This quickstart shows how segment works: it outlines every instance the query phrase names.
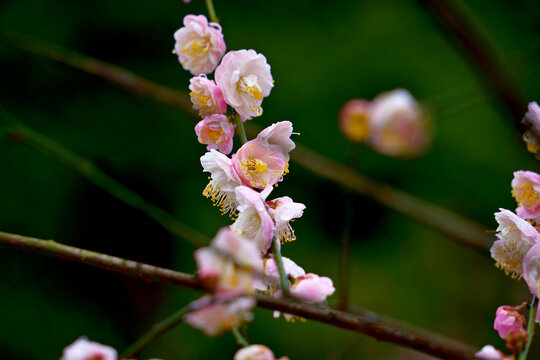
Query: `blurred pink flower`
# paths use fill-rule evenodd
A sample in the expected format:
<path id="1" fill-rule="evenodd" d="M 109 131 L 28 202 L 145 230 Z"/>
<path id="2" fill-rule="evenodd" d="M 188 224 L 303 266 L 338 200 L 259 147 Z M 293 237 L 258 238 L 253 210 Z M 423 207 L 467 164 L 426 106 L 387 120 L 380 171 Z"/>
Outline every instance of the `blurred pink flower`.
<path id="1" fill-rule="evenodd" d="M 498 240 L 495 241 L 491 248 L 491 256 L 496 262 L 496 266 L 502 268 L 508 276 L 509 273 L 513 277 L 521 277 L 522 273 L 522 266 L 523 260 L 528 251 L 540 240 L 540 236 L 534 227 L 529 223 L 510 211 L 505 209 L 500 209 L 500 212 L 495 213 L 496 220 L 499 224 L 497 231 L 501 232 L 497 236 Z"/>
<path id="2" fill-rule="evenodd" d="M 428 117 L 425 111 L 406 89 L 397 89 L 392 91 L 380 94 L 372 102 L 371 122 L 372 130 L 369 142 L 374 149 L 382 154 L 395 157 L 411 158 L 423 154 L 427 149 L 431 142 L 431 136 L 428 130 Z"/>
<path id="3" fill-rule="evenodd" d="M 205 75 L 199 75 L 190 79 L 190 96 L 194 109 L 198 110 L 201 117 L 203 117 L 214 114 L 221 114 L 225 113 L 227 109 L 227 105 L 222 95 L 221 91 L 214 81 L 207 79 Z"/>
<path id="4" fill-rule="evenodd" d="M 274 229 L 274 223 L 267 210 L 264 199 L 260 193 L 250 188 L 243 186 L 238 186 L 235 190 L 236 197 L 238 214 L 236 221 L 231 225 L 231 229 L 238 234 L 254 242 L 257 246 L 261 254 L 265 254 L 271 246 Z"/>
<path id="5" fill-rule="evenodd" d="M 185 317 L 185 322 L 201 330 L 208 336 L 215 336 L 239 326 L 243 323 L 252 319 L 251 309 L 255 306 L 256 302 L 254 298 L 248 297 L 242 297 L 229 300 L 223 300 L 217 299 L 211 295 L 207 295 L 197 301 L 195 310 L 189 312 Z"/>
<path id="6" fill-rule="evenodd" d="M 289 152 L 295 148 L 295 144 L 290 138 L 293 132 L 292 122 L 288 121 L 282 121 L 273 124 L 270 126 L 264 129 L 258 134 L 257 138 L 265 142 L 270 145 L 275 145 L 280 147 L 282 153 L 286 161 L 289 161 Z"/>
<path id="7" fill-rule="evenodd" d="M 310 303 L 320 303 L 325 301 L 328 296 L 332 295 L 335 291 L 332 280 L 327 277 L 321 277 L 313 273 L 309 273 L 298 277 L 290 288 L 290 292 L 292 296 L 302 301 Z"/>
<path id="8" fill-rule="evenodd" d="M 345 137 L 351 141 L 356 142 L 365 142 L 371 131 L 371 113 L 372 105 L 369 101 L 362 99 L 353 99 L 348 101 L 343 105 L 338 114 L 338 122 L 340 130 Z"/>
<path id="9" fill-rule="evenodd" d="M 222 154 L 229 154 L 233 148 L 234 126 L 229 121 L 225 115 L 218 114 L 214 114 L 206 117 L 195 126 L 195 131 L 198 137 L 198 141 L 202 144 L 206 144 L 208 151 L 215 149 L 219 150 Z"/>
<path id="10" fill-rule="evenodd" d="M 256 53 L 254 50 L 229 51 L 223 58 L 216 70 L 215 75 L 216 82 L 223 93 L 225 100 L 240 116 L 243 121 L 262 115 L 262 109 L 261 105 L 263 98 L 268 96 L 273 86 L 273 81 L 269 65 L 264 55 Z"/>
<path id="11" fill-rule="evenodd" d="M 203 15 L 186 15 L 183 20 L 184 26 L 175 32 L 174 37 L 176 41 L 174 51 L 178 56 L 179 60 L 183 67 L 194 75 L 205 74 L 211 73 L 215 69 L 226 50 L 226 47 L 220 25 L 216 23 L 208 23 L 207 18 Z"/>
<path id="12" fill-rule="evenodd" d="M 268 207 L 268 211 L 275 223 L 275 236 L 281 243 L 294 241 L 296 238 L 294 231 L 289 223 L 302 216 L 304 208 L 306 208 L 304 204 L 294 202 L 290 197 L 284 196 L 267 202 Z"/>
<path id="13" fill-rule="evenodd" d="M 245 294 L 252 293 L 255 289 L 255 285 L 261 283 L 256 274 L 262 274 L 263 269 L 262 262 L 259 251 L 255 243 L 238 235 L 227 228 L 222 228 L 213 240 L 209 247 L 201 248 L 195 251 L 195 258 L 198 266 L 197 277 L 218 294 Z"/>
<path id="14" fill-rule="evenodd" d="M 528 286 L 531 293 L 537 297 L 540 297 L 540 243 L 531 248 L 525 257 L 523 261 L 523 276 Z M 537 323 L 540 323 L 540 311 L 537 312 L 536 319 L 535 319 Z M 539 310 L 540 310 L 540 303 L 539 305 Z"/>
<path id="15" fill-rule="evenodd" d="M 268 259 L 264 259 L 264 282 L 265 286 L 258 289 L 264 291 L 268 289 L 269 286 L 272 289 L 280 289 L 280 277 L 278 268 L 272 254 L 270 254 Z M 293 261 L 286 257 L 282 257 L 285 273 L 291 278 L 295 279 L 301 276 L 306 275 L 304 269 L 299 266 Z"/>
<path id="16" fill-rule="evenodd" d="M 288 164 L 279 146 L 275 145 L 271 145 L 257 138 L 244 144 L 232 157 L 232 163 L 234 168 L 244 185 L 258 189 L 262 189 L 270 185 L 273 185 L 280 181 L 284 175 L 288 172 Z"/>
<path id="17" fill-rule="evenodd" d="M 96 342 L 90 341 L 84 337 L 81 337 L 73 343 L 65 348 L 63 352 L 62 360 L 117 360 L 117 351 L 113 348 Z"/>
<path id="18" fill-rule="evenodd" d="M 233 360 L 276 360 L 273 352 L 267 347 L 263 345 L 251 345 L 238 350 L 234 356 Z M 288 357 L 281 357 L 277 360 L 288 360 Z"/>
<path id="19" fill-rule="evenodd" d="M 494 324 L 494 328 L 502 339 L 506 338 L 508 334 L 513 333 L 520 332 L 524 329 L 526 322 L 524 315 L 520 312 L 518 307 L 516 307 L 505 305 L 506 306 L 501 306 L 497 309 Z"/>
<path id="20" fill-rule="evenodd" d="M 527 150 L 530 152 L 538 155 L 538 151 L 540 150 L 540 106 L 535 102 L 531 102 L 528 106 L 528 111 L 522 120 L 522 124 L 523 123 L 527 129 L 523 135 L 523 139 L 527 145 Z"/>
<path id="21" fill-rule="evenodd" d="M 509 360 L 513 359 L 513 357 L 507 356 L 503 353 L 500 351 L 496 349 L 491 345 L 486 345 L 479 351 L 475 354 L 476 357 L 481 359 L 488 360 Z"/>
<path id="22" fill-rule="evenodd" d="M 514 177 L 511 183 L 512 189 L 512 194 L 515 198 L 519 207 L 515 210 L 518 216 L 525 219 L 532 219 L 540 223 L 540 197 L 538 191 L 540 191 L 540 175 L 531 171 L 514 171 Z"/>

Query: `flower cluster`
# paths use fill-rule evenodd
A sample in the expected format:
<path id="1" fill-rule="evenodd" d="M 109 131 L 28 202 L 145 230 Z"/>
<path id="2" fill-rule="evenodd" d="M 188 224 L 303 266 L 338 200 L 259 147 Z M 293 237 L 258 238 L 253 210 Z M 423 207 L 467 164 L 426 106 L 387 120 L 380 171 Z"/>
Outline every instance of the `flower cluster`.
<path id="1" fill-rule="evenodd" d="M 494 215 L 498 225 L 496 239 L 491 248 L 491 256 L 496 262 L 496 266 L 500 268 L 513 278 L 524 278 L 531 293 L 538 298 L 540 294 L 540 235 L 538 231 L 540 218 L 540 175 L 531 171 L 515 171 L 511 184 L 513 196 L 518 204 L 515 213 L 509 210 L 502 209 Z M 494 325 L 500 336 L 505 342 L 506 347 L 513 355 L 507 356 L 490 346 L 485 346 L 477 356 L 483 359 L 512 359 L 522 351 L 527 342 L 527 332 L 525 328 L 525 318 L 521 312 L 527 305 L 518 307 L 502 306 L 498 308 Z M 538 311 L 535 321 L 540 323 L 540 316 Z"/>
<path id="2" fill-rule="evenodd" d="M 426 111 L 412 96 L 407 90 L 397 89 L 392 91 L 380 94 L 371 101 L 363 99 L 351 99 L 343 105 L 338 115 L 339 125 L 341 131 L 345 137 L 354 142 L 367 142 L 375 151 L 388 156 L 404 158 L 412 158 L 423 154 L 429 147 L 431 140 L 429 128 L 429 117 Z"/>
<path id="3" fill-rule="evenodd" d="M 198 111 L 202 119 L 194 128 L 199 142 L 206 145 L 207 151 L 201 158 L 202 171 L 209 173 L 209 182 L 202 193 L 224 214 L 228 214 L 234 221 L 231 226 L 220 230 L 209 246 L 196 250 L 197 279 L 212 293 L 192 303 L 192 308 L 184 320 L 212 337 L 252 319 L 250 311 L 255 304 L 252 295 L 258 291 L 277 297 L 287 293 L 298 300 L 321 305 L 335 290 L 331 279 L 306 272 L 289 258 L 281 258 L 280 246 L 297 238 L 290 222 L 302 216 L 305 206 L 286 196 L 268 199 L 274 187 L 289 171 L 289 153 L 296 147 L 291 137 L 294 133 L 291 121 L 280 121 L 264 129 L 253 140 L 242 139 L 243 144 L 231 155 L 235 130 L 243 135 L 243 122 L 262 114 L 262 100 L 270 94 L 274 82 L 265 56 L 251 49 L 226 52 L 221 29 L 217 24 L 209 24 L 204 16 L 187 15 L 184 21 L 184 26 L 175 33 L 175 52 L 185 69 L 195 75 L 190 81 L 190 94 L 194 109 Z M 275 359 L 273 353 L 261 344 L 240 349 L 234 359 Z M 280 272 L 287 277 L 287 291 L 283 290 L 284 278 Z M 214 81 L 207 76 L 215 70 Z M 279 264 L 278 257 L 283 260 L 283 268 Z"/>

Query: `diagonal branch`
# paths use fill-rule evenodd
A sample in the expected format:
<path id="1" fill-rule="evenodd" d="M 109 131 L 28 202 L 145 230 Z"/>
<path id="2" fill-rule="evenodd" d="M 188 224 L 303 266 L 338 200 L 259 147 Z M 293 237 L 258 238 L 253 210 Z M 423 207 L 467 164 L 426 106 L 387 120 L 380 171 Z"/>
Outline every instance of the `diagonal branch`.
<path id="1" fill-rule="evenodd" d="M 450 211 L 389 186 L 378 183 L 360 174 L 353 169 L 330 159 L 298 143 L 296 149 L 291 154 L 292 160 L 303 167 L 323 178 L 333 181 L 358 193 L 372 198 L 382 204 L 441 232 L 464 245 L 484 253 L 490 248 L 493 238 L 485 232 L 485 227 Z M 120 85 L 126 89 L 162 103 L 172 106 L 197 119 L 197 114 L 192 110 L 190 101 L 187 95 L 181 91 L 158 84 L 120 68 L 90 57 L 57 46 L 32 39 L 28 37 L 0 30 L 0 40 L 26 51 L 50 58 L 98 76 Z M 250 123 L 251 134 L 258 129 Z"/>
<path id="2" fill-rule="evenodd" d="M 278 299 L 265 295 L 256 295 L 258 307 L 290 313 L 298 316 L 367 335 L 379 340 L 392 343 L 420 351 L 443 359 L 458 360 L 475 360 L 473 348 L 458 341 L 384 317 L 368 310 L 358 310 L 356 314 L 338 311 L 309 304 L 297 302 L 289 299 Z M 2 232 L 0 232 L 0 245 L 4 245 L 85 264 L 118 273 L 139 278 L 148 282 L 155 282 L 175 285 L 197 290 L 205 291 L 203 285 L 192 275 L 91 251 L 60 244 L 51 240 L 45 240 Z"/>

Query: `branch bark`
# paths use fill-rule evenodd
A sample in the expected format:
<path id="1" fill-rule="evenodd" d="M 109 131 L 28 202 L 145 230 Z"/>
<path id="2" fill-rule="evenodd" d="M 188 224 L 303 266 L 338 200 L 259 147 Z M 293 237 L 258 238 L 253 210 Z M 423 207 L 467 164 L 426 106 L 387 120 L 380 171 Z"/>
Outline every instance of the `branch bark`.
<path id="1" fill-rule="evenodd" d="M 387 318 L 370 311 L 361 309 L 355 314 L 339 311 L 310 304 L 301 303 L 290 299 L 278 299 L 265 295 L 255 295 L 259 307 L 276 310 L 367 335 L 379 340 L 392 343 L 420 351 L 443 359 L 456 360 L 473 360 L 475 349 L 458 341 L 444 337 L 424 329 L 415 328 L 407 324 Z M 0 245 L 8 246 L 85 264 L 118 273 L 139 278 L 147 282 L 155 282 L 180 286 L 196 290 L 205 291 L 204 286 L 192 275 L 108 255 L 61 244 L 51 240 L 45 240 L 3 232 L 0 232 Z"/>

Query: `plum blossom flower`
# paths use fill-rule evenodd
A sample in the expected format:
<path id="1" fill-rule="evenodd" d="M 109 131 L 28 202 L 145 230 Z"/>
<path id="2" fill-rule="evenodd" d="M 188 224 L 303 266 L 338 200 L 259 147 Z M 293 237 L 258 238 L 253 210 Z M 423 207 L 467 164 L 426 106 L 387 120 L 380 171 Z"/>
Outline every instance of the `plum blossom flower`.
<path id="1" fill-rule="evenodd" d="M 113 348 L 96 342 L 90 341 L 86 337 L 81 337 L 73 343 L 65 348 L 63 352 L 62 360 L 117 360 L 117 351 Z"/>
<path id="2" fill-rule="evenodd" d="M 272 219 L 268 213 L 263 196 L 258 192 L 250 188 L 243 186 L 238 186 L 235 190 L 236 197 L 238 214 L 236 221 L 231 226 L 231 230 L 242 236 L 251 240 L 255 243 L 262 254 L 266 253 L 271 246 L 274 229 L 274 224 Z"/>
<path id="3" fill-rule="evenodd" d="M 291 121 L 282 121 L 273 124 L 270 126 L 264 129 L 258 134 L 257 138 L 265 142 L 270 145 L 275 145 L 279 146 L 281 150 L 283 155 L 287 162 L 289 161 L 289 152 L 295 148 L 295 144 L 290 138 L 293 133 L 293 129 Z"/>
<path id="4" fill-rule="evenodd" d="M 262 189 L 270 185 L 273 185 L 280 181 L 285 174 L 288 173 L 288 164 L 279 146 L 270 144 L 258 138 L 244 144 L 232 157 L 232 163 L 235 170 L 244 185 L 255 188 Z"/>
<path id="5" fill-rule="evenodd" d="M 392 91 L 380 94 L 372 102 L 373 106 L 371 114 L 372 135 L 370 138 L 370 144 L 376 151 L 389 156 L 409 158 L 420 155 L 426 151 L 431 141 L 427 122 L 428 118 L 426 112 L 407 90 L 401 89 L 397 89 Z"/>
<path id="6" fill-rule="evenodd" d="M 531 248 L 525 257 L 523 261 L 523 276 L 528 286 L 531 293 L 537 297 L 540 297 L 540 243 Z M 540 311 L 536 311 L 537 313 L 535 321 L 540 324 Z M 540 310 L 540 304 L 538 309 Z"/>
<path id="7" fill-rule="evenodd" d="M 304 204 L 294 202 L 290 197 L 284 196 L 267 202 L 268 207 L 268 211 L 275 223 L 275 237 L 282 243 L 295 241 L 296 237 L 294 231 L 289 223 L 302 216 L 304 208 L 306 208 Z"/>
<path id="8" fill-rule="evenodd" d="M 512 189 L 512 194 L 515 198 L 519 206 L 516 210 L 517 215 L 522 218 L 527 219 L 540 220 L 540 197 L 539 193 L 540 189 L 540 175 L 531 171 L 514 171 L 514 177 L 511 183 Z"/>
<path id="9" fill-rule="evenodd" d="M 503 353 L 500 351 L 496 349 L 491 345 L 485 345 L 481 350 L 476 353 L 475 354 L 476 357 L 480 359 L 489 360 L 512 360 L 514 356 L 507 356 Z"/>
<path id="10" fill-rule="evenodd" d="M 272 290 L 279 289 L 281 285 L 280 284 L 280 279 L 279 270 L 275 261 L 272 254 L 270 254 L 268 259 L 264 259 L 264 287 L 258 289 L 263 291 L 268 290 L 268 286 Z M 295 279 L 301 276 L 305 275 L 305 270 L 299 266 L 293 261 L 286 257 L 282 257 L 285 272 L 289 278 Z"/>
<path id="11" fill-rule="evenodd" d="M 232 161 L 225 155 L 215 150 L 211 150 L 203 155 L 200 160 L 203 167 L 203 171 L 211 173 L 210 182 L 203 191 L 203 195 L 211 200 L 220 210 L 222 214 L 228 213 L 233 217 L 236 213 L 236 201 L 235 188 L 243 183 L 236 172 L 233 168 Z"/>
<path id="12" fill-rule="evenodd" d="M 520 312 L 518 307 L 516 307 L 505 305 L 506 306 L 501 306 L 497 309 L 494 324 L 494 328 L 502 339 L 506 338 L 508 334 L 520 332 L 524 329 L 526 322 L 524 315 Z"/>
<path id="13" fill-rule="evenodd" d="M 214 114 L 221 114 L 225 113 L 227 109 L 227 105 L 219 88 L 213 80 L 209 80 L 204 74 L 190 78 L 190 97 L 194 108 L 199 111 L 200 116 L 203 117 Z"/>
<path id="14" fill-rule="evenodd" d="M 523 123 L 527 129 L 523 135 L 523 139 L 527 145 L 527 150 L 532 153 L 537 154 L 540 148 L 540 106 L 535 102 L 531 102 L 528 106 L 528 111 L 522 120 L 522 124 Z"/>
<path id="15" fill-rule="evenodd" d="M 371 113 L 372 105 L 369 101 L 362 99 L 351 99 L 343 105 L 338 114 L 338 121 L 339 127 L 343 135 L 352 142 L 364 142 L 370 134 L 371 126 Z"/>
<path id="16" fill-rule="evenodd" d="M 254 344 L 256 345 L 251 345 L 238 350 L 234 356 L 233 360 L 289 360 L 289 357 L 281 357 L 278 359 L 275 358 L 274 353 L 267 347 L 263 345 Z"/>
<path id="17" fill-rule="evenodd" d="M 214 292 L 218 294 L 244 294 L 253 292 L 256 285 L 261 282 L 256 277 L 258 273 L 262 273 L 262 261 L 260 257 L 259 251 L 255 243 L 234 233 L 228 228 L 222 228 L 213 240 L 209 247 L 201 248 L 195 252 L 195 256 L 198 266 L 197 277 L 208 286 L 213 288 Z"/>
<path id="18" fill-rule="evenodd" d="M 225 154 L 229 154 L 231 151 L 233 146 L 234 126 L 230 123 L 225 115 L 218 114 L 214 114 L 208 116 L 199 122 L 195 127 L 195 131 L 198 137 L 198 141 L 202 144 L 206 144 L 208 152 L 209 150 L 216 149 Z"/>
<path id="19" fill-rule="evenodd" d="M 252 50 L 229 51 L 223 58 L 216 70 L 215 75 L 216 82 L 223 93 L 225 100 L 240 116 L 243 121 L 262 115 L 262 109 L 261 105 L 263 98 L 268 96 L 273 86 L 273 79 L 270 71 L 270 67 L 264 55 L 258 53 Z"/>
<path id="20" fill-rule="evenodd" d="M 290 292 L 292 296 L 302 301 L 310 303 L 320 303 L 325 301 L 328 296 L 332 295 L 335 291 L 332 280 L 327 277 L 321 277 L 312 273 L 308 273 L 308 274 L 300 276 L 295 280 L 292 286 L 290 286 Z"/>
<path id="21" fill-rule="evenodd" d="M 185 322 L 201 330 L 208 336 L 216 336 L 226 331 L 239 326 L 243 323 L 252 319 L 251 309 L 255 306 L 256 300 L 250 297 L 242 297 L 230 299 L 217 299 L 211 295 L 207 295 L 197 301 L 194 305 L 196 309 L 188 313 L 185 317 Z"/>
<path id="22" fill-rule="evenodd" d="M 207 18 L 203 15 L 187 15 L 183 21 L 184 26 L 175 32 L 174 37 L 176 41 L 174 51 L 178 56 L 180 62 L 184 69 L 190 71 L 193 75 L 206 74 L 213 72 L 226 50 L 226 46 L 223 37 L 222 30 L 219 24 L 215 23 L 208 23 Z"/>
<path id="23" fill-rule="evenodd" d="M 495 241 L 491 248 L 491 256 L 496 262 L 496 266 L 502 268 L 508 276 L 509 273 L 514 278 L 522 276 L 522 266 L 523 260 L 529 250 L 540 240 L 540 236 L 534 227 L 529 223 L 510 211 L 505 209 L 500 209 L 500 212 L 495 213 L 496 220 L 499 224 L 497 229 L 500 233 L 497 234 L 498 240 Z"/>

